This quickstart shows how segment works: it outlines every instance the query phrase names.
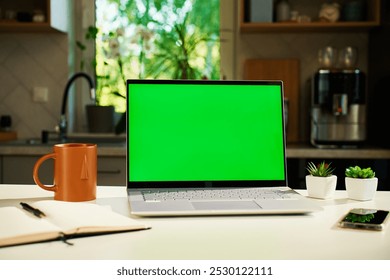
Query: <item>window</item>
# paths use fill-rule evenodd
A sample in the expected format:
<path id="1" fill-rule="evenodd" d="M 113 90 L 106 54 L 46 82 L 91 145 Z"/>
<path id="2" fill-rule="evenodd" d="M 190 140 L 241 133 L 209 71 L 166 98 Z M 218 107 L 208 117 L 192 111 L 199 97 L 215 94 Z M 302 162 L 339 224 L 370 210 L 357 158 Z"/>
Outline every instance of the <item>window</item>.
<path id="1" fill-rule="evenodd" d="M 96 56 L 95 65 L 96 69 L 98 102 L 103 105 L 114 105 L 119 113 L 125 111 L 126 78 L 151 79 L 220 79 L 219 25 L 220 21 L 219 8 L 220 0 L 127 0 L 96 0 L 96 28 L 90 28 L 86 37 L 95 39 L 96 47 Z"/>

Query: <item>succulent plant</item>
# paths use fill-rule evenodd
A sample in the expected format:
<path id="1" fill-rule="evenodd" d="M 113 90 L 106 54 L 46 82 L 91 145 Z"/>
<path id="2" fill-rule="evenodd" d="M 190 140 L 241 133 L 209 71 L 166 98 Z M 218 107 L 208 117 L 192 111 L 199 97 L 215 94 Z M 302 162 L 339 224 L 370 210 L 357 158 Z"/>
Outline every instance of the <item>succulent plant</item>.
<path id="1" fill-rule="evenodd" d="M 336 168 L 331 167 L 331 163 L 329 163 L 329 164 L 324 161 L 323 160 L 320 164 L 316 165 L 312 162 L 309 162 L 306 168 L 310 175 L 320 177 L 328 177 L 332 175 L 335 169 Z"/>
<path id="2" fill-rule="evenodd" d="M 366 168 L 361 168 L 358 166 L 353 166 L 355 167 L 350 167 L 346 168 L 345 172 L 345 176 L 347 177 L 354 178 L 359 178 L 364 179 L 371 178 L 375 177 L 375 173 L 370 167 Z"/>

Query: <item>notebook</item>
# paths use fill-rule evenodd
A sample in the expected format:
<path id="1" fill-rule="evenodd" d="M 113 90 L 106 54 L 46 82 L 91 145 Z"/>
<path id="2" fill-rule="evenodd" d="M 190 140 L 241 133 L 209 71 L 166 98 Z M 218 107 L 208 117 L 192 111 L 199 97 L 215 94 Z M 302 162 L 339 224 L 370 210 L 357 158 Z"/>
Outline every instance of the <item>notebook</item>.
<path id="1" fill-rule="evenodd" d="M 143 216 L 220 215 L 275 214 L 301 214 L 321 210 L 312 201 L 299 194 L 287 185 L 287 176 L 283 100 L 283 81 L 172 80 L 127 80 L 127 191 L 132 214 Z"/>
<path id="2" fill-rule="evenodd" d="M 0 207 L 0 220 L 2 221 L 0 227 L 0 247 L 57 240 L 61 240 L 69 244 L 73 243 L 71 239 L 84 236 L 91 236 L 147 229 L 151 228 L 133 219 L 119 214 L 104 206 L 92 203 L 82 202 L 68 202 L 52 200 L 42 200 L 31 203 L 32 207 L 38 209 L 45 215 L 36 217 L 33 213 L 26 211 L 20 207 Z"/>

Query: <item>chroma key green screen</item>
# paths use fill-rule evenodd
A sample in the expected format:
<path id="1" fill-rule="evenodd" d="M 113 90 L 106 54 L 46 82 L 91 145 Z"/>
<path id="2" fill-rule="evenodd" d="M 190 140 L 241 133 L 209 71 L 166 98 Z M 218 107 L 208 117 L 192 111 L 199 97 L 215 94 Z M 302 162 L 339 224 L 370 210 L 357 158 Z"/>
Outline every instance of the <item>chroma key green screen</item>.
<path id="1" fill-rule="evenodd" d="M 285 180 L 284 135 L 282 107 L 283 99 L 281 84 L 225 84 L 201 82 L 197 83 L 177 83 L 167 81 L 159 83 L 128 83 L 128 165 L 130 182 L 158 181 L 269 180 Z"/>

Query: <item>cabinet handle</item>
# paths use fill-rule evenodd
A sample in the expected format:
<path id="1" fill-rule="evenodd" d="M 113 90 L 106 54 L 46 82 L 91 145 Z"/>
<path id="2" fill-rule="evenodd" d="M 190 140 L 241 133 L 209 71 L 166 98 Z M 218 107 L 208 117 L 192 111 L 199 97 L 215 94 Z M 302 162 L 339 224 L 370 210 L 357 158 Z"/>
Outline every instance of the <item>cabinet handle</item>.
<path id="1" fill-rule="evenodd" d="M 98 170 L 97 173 L 106 174 L 120 174 L 121 172 L 121 170 L 119 169 L 115 170 Z"/>

